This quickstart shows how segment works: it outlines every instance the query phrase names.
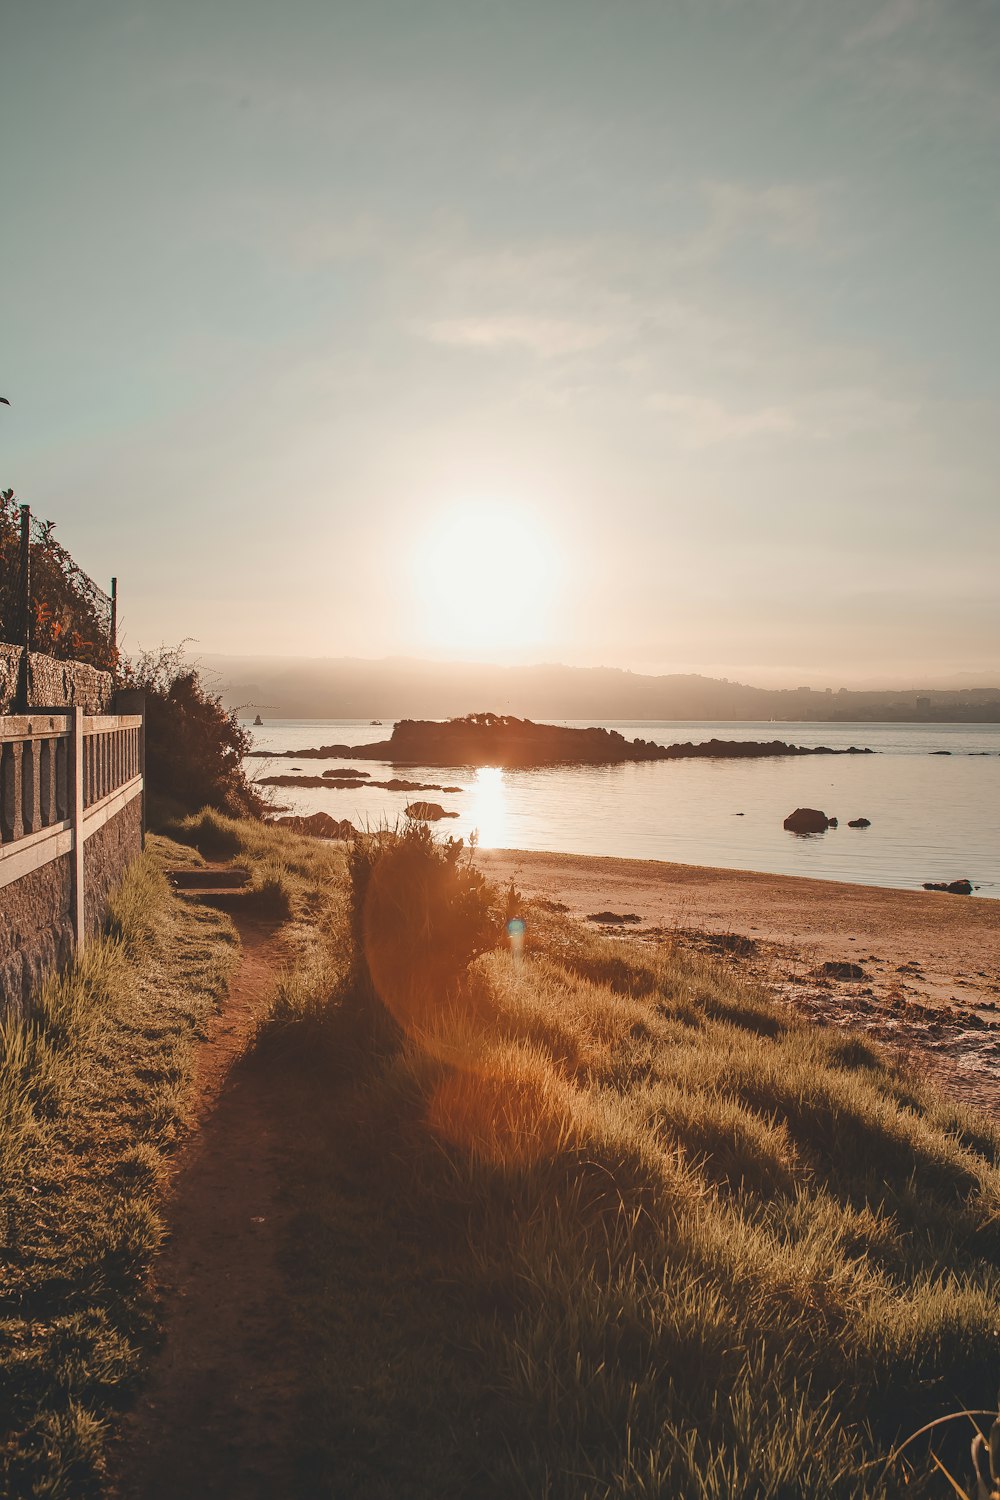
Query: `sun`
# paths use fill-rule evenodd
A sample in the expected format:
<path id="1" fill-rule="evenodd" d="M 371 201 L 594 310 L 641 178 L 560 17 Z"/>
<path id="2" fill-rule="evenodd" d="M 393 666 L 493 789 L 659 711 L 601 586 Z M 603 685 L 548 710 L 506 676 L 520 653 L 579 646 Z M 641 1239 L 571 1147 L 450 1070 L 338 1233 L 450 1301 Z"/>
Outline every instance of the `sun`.
<path id="1" fill-rule="evenodd" d="M 503 652 L 540 644 L 546 635 L 559 573 L 557 551 L 538 517 L 529 511 L 499 502 L 480 501 L 455 507 L 437 516 L 421 534 L 413 556 L 415 594 L 422 619 L 417 628 L 433 646 L 459 652 L 488 649 Z"/>

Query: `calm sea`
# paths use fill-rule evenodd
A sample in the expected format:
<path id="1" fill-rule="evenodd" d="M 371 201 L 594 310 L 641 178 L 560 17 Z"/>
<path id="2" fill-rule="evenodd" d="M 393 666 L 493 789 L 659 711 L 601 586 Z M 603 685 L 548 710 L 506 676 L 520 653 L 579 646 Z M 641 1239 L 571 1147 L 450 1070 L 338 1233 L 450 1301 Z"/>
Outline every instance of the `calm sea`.
<path id="1" fill-rule="evenodd" d="M 481 846 L 655 859 L 915 889 L 925 881 L 970 878 L 983 896 L 1000 898 L 1000 725 L 819 724 L 646 721 L 602 726 L 663 744 L 711 739 L 782 740 L 800 745 L 867 746 L 878 756 L 789 758 L 757 761 L 680 761 L 600 767 L 561 767 L 531 770 L 411 768 L 400 770 L 369 760 L 360 764 L 376 780 L 402 774 L 408 779 L 463 787 L 461 794 L 404 794 L 377 790 L 275 789 L 276 800 L 298 814 L 322 810 L 361 826 L 402 819 L 406 805 L 420 795 L 460 814 L 436 825 L 441 832 L 466 836 L 477 830 Z M 365 720 L 276 720 L 252 731 L 256 748 L 280 751 L 331 743 L 362 744 L 389 737 L 393 721 L 375 727 Z M 782 819 L 797 806 L 814 806 L 839 819 L 839 828 L 805 839 L 783 831 Z M 311 775 L 344 762 L 251 760 L 252 775 L 300 769 Z M 846 821 L 863 815 L 871 820 L 870 829 L 850 830 Z"/>

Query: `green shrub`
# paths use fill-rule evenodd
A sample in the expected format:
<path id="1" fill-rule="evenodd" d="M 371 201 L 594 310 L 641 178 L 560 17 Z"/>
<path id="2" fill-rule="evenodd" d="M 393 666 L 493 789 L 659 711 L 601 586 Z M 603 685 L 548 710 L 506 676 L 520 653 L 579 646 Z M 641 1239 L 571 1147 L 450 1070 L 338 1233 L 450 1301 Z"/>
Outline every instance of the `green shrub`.
<path id="1" fill-rule="evenodd" d="M 357 838 L 349 851 L 350 923 L 354 966 L 350 988 L 358 1002 L 384 1011 L 401 1033 L 425 1030 L 456 993 L 471 961 L 497 943 L 502 924 L 491 906 L 492 891 L 481 874 L 461 862 L 462 840 L 437 843 L 426 826 L 412 825 L 401 831 L 380 829 Z"/>
<path id="2" fill-rule="evenodd" d="M 207 806 L 236 817 L 259 817 L 265 809 L 264 799 L 247 778 L 243 761 L 252 741 L 239 720 L 235 710 L 225 710 L 219 695 L 208 692 L 197 671 L 186 664 L 181 648 L 145 653 L 120 665 L 119 686 L 144 692 L 146 703 L 146 789 L 153 806 L 188 813 Z"/>

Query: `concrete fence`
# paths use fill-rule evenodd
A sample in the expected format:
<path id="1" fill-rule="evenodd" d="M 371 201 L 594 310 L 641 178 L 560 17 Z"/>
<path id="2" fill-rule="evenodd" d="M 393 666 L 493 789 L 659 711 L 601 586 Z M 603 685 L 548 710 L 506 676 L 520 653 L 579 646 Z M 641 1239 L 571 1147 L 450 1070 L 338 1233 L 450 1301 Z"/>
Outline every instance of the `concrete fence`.
<path id="1" fill-rule="evenodd" d="M 103 923 L 107 896 L 128 863 L 140 853 L 143 840 L 144 720 L 141 712 L 93 716 L 78 708 L 0 717 L 0 1014 L 28 998 L 46 970 L 62 962 Z"/>

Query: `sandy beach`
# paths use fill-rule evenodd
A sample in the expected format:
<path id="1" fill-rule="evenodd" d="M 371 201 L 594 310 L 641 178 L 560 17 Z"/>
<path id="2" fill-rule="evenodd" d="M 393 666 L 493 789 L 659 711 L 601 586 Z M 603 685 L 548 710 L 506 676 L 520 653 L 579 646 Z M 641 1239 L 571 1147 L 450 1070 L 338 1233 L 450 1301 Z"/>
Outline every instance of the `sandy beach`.
<path id="1" fill-rule="evenodd" d="M 484 850 L 476 860 L 491 880 L 514 881 L 525 894 L 559 902 L 582 921 L 601 913 L 640 918 L 638 922 L 607 921 L 594 925 L 649 941 L 672 939 L 699 951 L 727 955 L 767 983 L 781 997 L 821 1023 L 855 1027 L 888 1044 L 922 1051 L 959 1096 L 1000 1112 L 1000 901 L 662 862 L 507 850 Z"/>

